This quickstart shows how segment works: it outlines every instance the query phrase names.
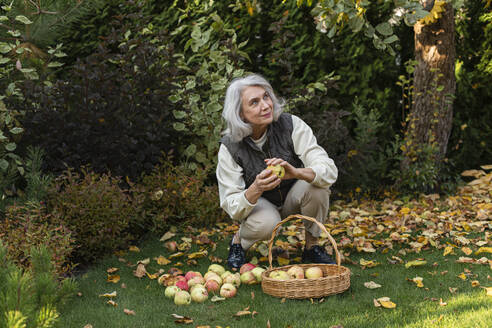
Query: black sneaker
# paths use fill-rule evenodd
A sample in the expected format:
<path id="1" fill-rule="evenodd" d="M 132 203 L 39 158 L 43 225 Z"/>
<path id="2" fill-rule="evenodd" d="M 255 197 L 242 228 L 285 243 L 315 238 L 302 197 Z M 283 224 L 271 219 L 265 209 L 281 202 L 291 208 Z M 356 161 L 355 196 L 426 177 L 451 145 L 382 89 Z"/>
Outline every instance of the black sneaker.
<path id="1" fill-rule="evenodd" d="M 233 269 L 239 269 L 242 265 L 246 263 L 246 258 L 245 253 L 241 245 L 242 244 L 233 244 L 233 238 L 230 243 L 229 254 L 227 259 L 227 263 L 230 268 Z"/>
<path id="2" fill-rule="evenodd" d="M 302 262 L 305 263 L 314 263 L 331 264 L 335 264 L 335 263 L 331 257 L 327 254 L 324 248 L 318 245 L 316 245 L 308 249 L 304 249 L 302 256 Z"/>

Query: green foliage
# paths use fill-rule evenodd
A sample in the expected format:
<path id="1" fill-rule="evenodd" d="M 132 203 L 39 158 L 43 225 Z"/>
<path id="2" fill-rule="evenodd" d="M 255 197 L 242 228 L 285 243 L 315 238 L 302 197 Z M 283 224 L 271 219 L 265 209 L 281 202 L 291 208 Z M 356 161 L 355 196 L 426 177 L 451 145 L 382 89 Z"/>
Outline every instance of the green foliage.
<path id="1" fill-rule="evenodd" d="M 192 143 L 182 152 L 187 159 L 192 158 L 203 165 L 210 167 L 215 165 L 221 132 L 224 128 L 221 119 L 222 103 L 228 84 L 233 78 L 243 76 L 245 71 L 240 68 L 240 62 L 241 49 L 246 43 L 237 44 L 235 31 L 227 27 L 224 22 L 214 11 L 207 17 L 201 17 L 188 25 L 183 22 L 178 29 L 170 33 L 183 35 L 183 30 L 191 30 L 190 38 L 186 43 L 183 54 L 177 54 L 178 58 L 177 65 L 187 74 L 175 83 L 177 87 L 170 98 L 180 110 L 174 110 L 173 114 L 177 121 L 173 127 L 178 131 L 184 131 L 192 137 Z M 196 168 L 196 164 L 190 167 Z"/>
<path id="2" fill-rule="evenodd" d="M 209 186 L 205 184 L 208 169 L 199 168 L 191 169 L 186 165 L 175 166 L 168 160 L 164 160 L 149 174 L 143 175 L 140 183 L 131 185 L 131 193 L 135 206 L 138 210 L 138 218 L 144 218 L 145 229 L 158 233 L 165 232 L 171 225 L 182 224 L 189 224 L 197 226 L 209 226 L 225 218 L 225 214 L 219 206 L 219 199 L 218 190 L 216 185 Z"/>
<path id="3" fill-rule="evenodd" d="M 71 168 L 67 170 L 55 180 L 55 184 L 47 196 L 47 206 L 52 216 L 52 223 L 66 226 L 71 232 L 77 246 L 72 257 L 78 262 L 90 262 L 110 252 L 126 246 L 134 236 L 131 230 L 131 222 L 136 216 L 136 211 L 132 206 L 129 196 L 120 186 L 122 182 L 121 178 L 114 177 L 109 174 L 97 174 L 82 167 L 82 173 L 76 173 Z"/>
<path id="4" fill-rule="evenodd" d="M 56 306 L 63 304 L 74 294 L 77 286 L 74 280 L 70 279 L 65 279 L 61 282 L 57 281 L 53 266 L 50 262 L 50 254 L 47 248 L 43 246 L 31 248 L 30 253 L 33 265 L 32 270 L 25 270 L 15 265 L 9 260 L 6 248 L 0 240 L 0 327 L 10 328 L 15 327 L 28 327 L 45 328 L 54 327 L 59 317 Z"/>
<path id="5" fill-rule="evenodd" d="M 188 143 L 182 133 L 177 133 L 173 128 L 172 103 L 167 99 L 176 87 L 173 83 L 179 73 L 173 44 L 169 42 L 169 36 L 167 32 L 156 29 L 152 30 L 145 17 L 136 14 L 131 18 L 113 23 L 113 31 L 99 47 L 97 52 L 79 61 L 72 67 L 66 71 L 66 78 L 54 81 L 49 85 L 42 85 L 35 83 L 24 84 L 23 92 L 26 96 L 26 101 L 17 105 L 27 111 L 23 123 L 27 129 L 22 144 L 41 146 L 46 152 L 46 166 L 51 172 L 61 173 L 67 166 L 77 168 L 89 164 L 95 171 L 100 173 L 110 171 L 117 175 L 136 178 L 143 172 L 149 172 L 159 161 L 162 151 L 168 151 L 177 145 Z"/>
<path id="6" fill-rule="evenodd" d="M 46 247 L 52 255 L 52 260 L 54 267 L 54 271 L 61 275 L 71 271 L 71 266 L 69 259 L 74 248 L 74 240 L 70 231 L 62 224 L 58 224 L 52 223 L 52 216 L 41 203 L 35 206 L 34 204 L 21 206 L 17 205 L 8 206 L 4 217 L 0 221 L 0 239 L 6 243 L 9 258 L 19 266 L 28 269 L 34 265 L 30 256 L 30 249 L 42 246 Z"/>

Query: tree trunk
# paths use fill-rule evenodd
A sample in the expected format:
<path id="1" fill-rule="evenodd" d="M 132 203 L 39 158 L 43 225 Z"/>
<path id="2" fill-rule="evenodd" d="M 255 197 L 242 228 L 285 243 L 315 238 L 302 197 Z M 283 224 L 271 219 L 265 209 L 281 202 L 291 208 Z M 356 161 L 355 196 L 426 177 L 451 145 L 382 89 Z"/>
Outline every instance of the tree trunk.
<path id="1" fill-rule="evenodd" d="M 432 160 L 437 167 L 445 157 L 449 137 L 451 132 L 453 113 L 453 101 L 456 85 L 454 68 L 455 64 L 454 17 L 453 7 L 448 2 L 441 17 L 433 23 L 424 26 L 421 22 L 414 25 L 415 41 L 415 57 L 417 64 L 414 75 L 413 103 L 408 116 L 404 141 L 402 148 L 405 159 L 402 164 L 402 169 L 408 169 L 412 162 Z M 423 2 L 424 8 L 432 3 L 427 0 Z M 429 159 L 429 149 L 432 154 Z"/>

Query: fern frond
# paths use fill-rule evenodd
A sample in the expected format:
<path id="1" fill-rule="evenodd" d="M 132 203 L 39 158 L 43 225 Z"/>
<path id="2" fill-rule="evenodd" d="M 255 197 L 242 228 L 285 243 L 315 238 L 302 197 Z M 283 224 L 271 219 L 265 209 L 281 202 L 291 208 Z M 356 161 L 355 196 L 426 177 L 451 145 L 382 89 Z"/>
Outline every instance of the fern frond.
<path id="1" fill-rule="evenodd" d="M 23 315 L 20 311 L 8 311 L 6 314 L 6 327 L 11 328 L 26 328 L 26 321 L 27 317 Z"/>

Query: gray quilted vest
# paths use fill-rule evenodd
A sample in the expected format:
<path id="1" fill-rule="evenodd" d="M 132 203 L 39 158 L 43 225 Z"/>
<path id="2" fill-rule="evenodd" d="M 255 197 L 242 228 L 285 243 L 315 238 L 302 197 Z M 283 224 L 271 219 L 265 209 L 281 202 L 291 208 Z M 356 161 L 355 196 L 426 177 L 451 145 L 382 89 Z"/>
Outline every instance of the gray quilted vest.
<path id="1" fill-rule="evenodd" d="M 267 132 L 267 139 L 261 150 L 248 136 L 239 142 L 232 142 L 229 136 L 224 136 L 220 142 L 225 145 L 235 161 L 243 170 L 243 177 L 247 188 L 253 183 L 257 175 L 267 167 L 264 161 L 267 158 L 280 158 L 287 161 L 293 166 L 297 168 L 304 167 L 302 162 L 295 153 L 292 138 L 293 125 L 291 115 L 286 113 L 282 113 L 278 120 L 269 125 Z M 296 181 L 294 178 L 289 180 L 282 180 L 281 184 L 276 188 L 265 192 L 261 195 L 276 206 L 282 206 L 287 194 L 292 186 Z"/>

